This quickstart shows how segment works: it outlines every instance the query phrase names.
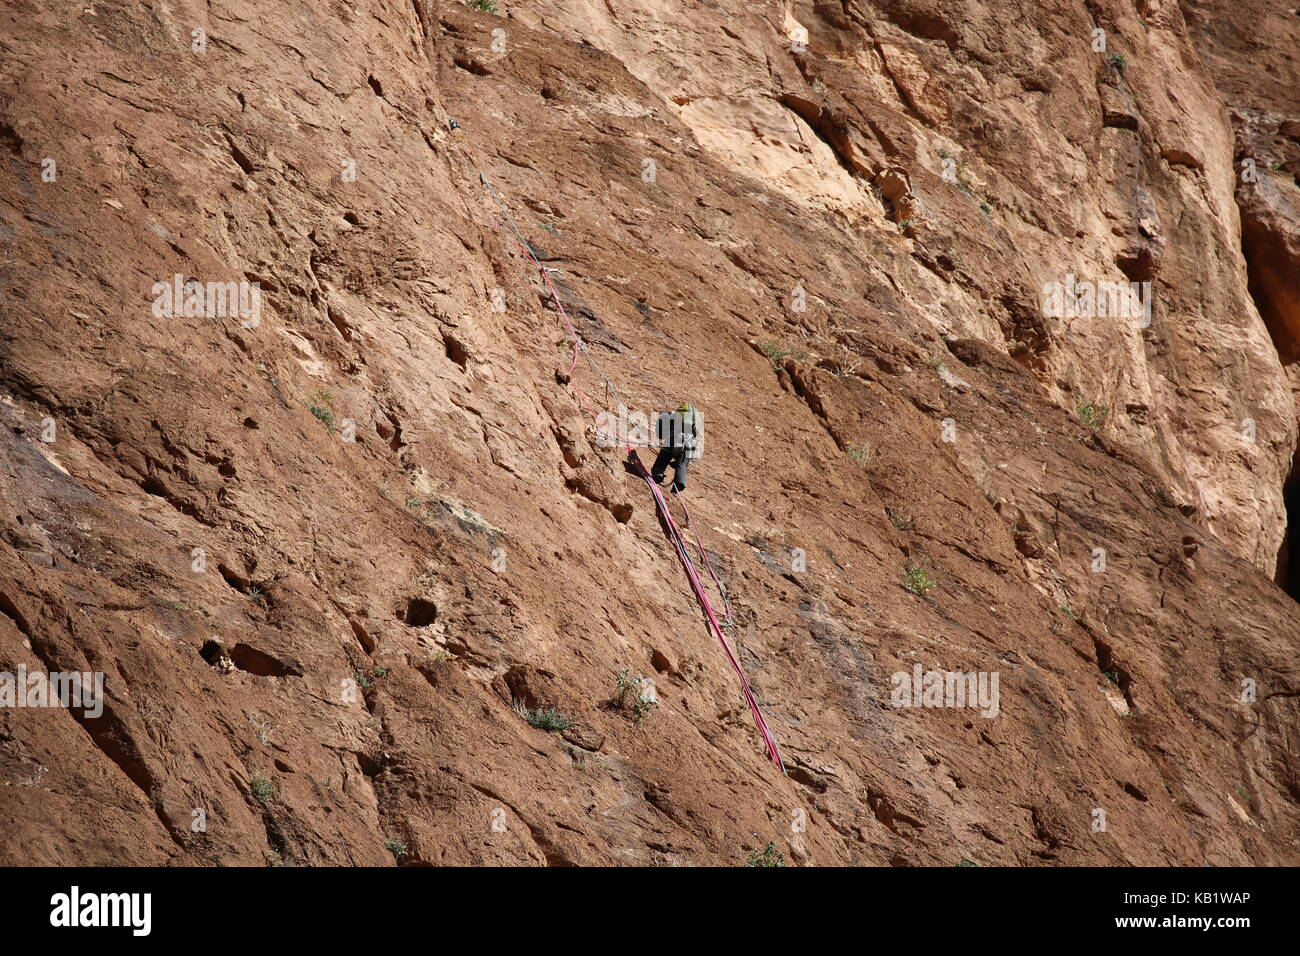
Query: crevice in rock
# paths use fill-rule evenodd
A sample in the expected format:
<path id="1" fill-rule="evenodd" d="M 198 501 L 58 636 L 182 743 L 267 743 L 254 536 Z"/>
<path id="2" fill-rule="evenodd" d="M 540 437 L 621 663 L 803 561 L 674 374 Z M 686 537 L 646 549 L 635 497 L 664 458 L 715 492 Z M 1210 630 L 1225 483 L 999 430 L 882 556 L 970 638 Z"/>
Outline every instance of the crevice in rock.
<path id="1" fill-rule="evenodd" d="M 234 666 L 255 676 L 272 677 L 303 676 L 301 668 L 290 662 L 282 661 L 263 651 L 241 642 L 230 648 L 229 656 Z"/>
<path id="2" fill-rule="evenodd" d="M 183 829 L 164 812 L 162 797 L 162 781 L 156 773 L 157 763 L 146 756 L 131 726 L 101 692 L 100 713 L 93 717 L 84 709 L 69 707 L 67 712 L 86 734 L 92 743 L 140 792 L 164 830 L 181 851 L 187 850 Z M 48 644 L 48 635 L 29 636 L 31 649 L 39 661 L 46 675 L 70 670 L 58 661 L 52 645 Z"/>
<path id="3" fill-rule="evenodd" d="M 1296 234 L 1294 205 L 1276 193 L 1269 182 L 1239 183 L 1236 197 L 1241 219 L 1241 247 L 1247 270 L 1248 291 L 1268 331 L 1281 363 L 1289 378 L 1294 370 L 1289 368 L 1300 359 L 1300 299 L 1294 277 L 1300 264 L 1300 237 Z M 1300 551 L 1300 477 L 1293 450 L 1292 466 L 1283 486 L 1284 505 L 1287 517 L 1287 529 L 1278 553 L 1274 581 L 1294 599 L 1300 600 L 1300 561 L 1292 560 Z"/>
<path id="4" fill-rule="evenodd" d="M 1274 581 L 1292 598 L 1300 601 L 1300 560 L 1295 560 L 1300 553 L 1300 457 L 1293 455 L 1292 466 L 1284 485 L 1283 496 L 1287 519 L 1287 529 L 1279 550 Z"/>

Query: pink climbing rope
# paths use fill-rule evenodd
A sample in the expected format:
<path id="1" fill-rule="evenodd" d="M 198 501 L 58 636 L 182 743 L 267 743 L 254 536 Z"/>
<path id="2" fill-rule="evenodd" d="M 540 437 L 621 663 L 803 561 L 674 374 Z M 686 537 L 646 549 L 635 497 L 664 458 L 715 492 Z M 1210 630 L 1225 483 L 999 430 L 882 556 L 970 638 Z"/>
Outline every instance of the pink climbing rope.
<path id="1" fill-rule="evenodd" d="M 752 691 L 750 684 L 744 671 L 726 639 L 710 601 L 682 539 L 680 530 L 660 490 L 634 450 L 628 449 L 628 461 L 636 473 L 645 480 L 656 502 L 659 511 L 672 537 L 680 560 L 711 629 L 721 645 L 741 684 L 743 694 L 764 742 L 769 756 L 777 767 L 784 773 L 784 767 L 776 743 L 767 726 L 765 719 Z"/>
<path id="2" fill-rule="evenodd" d="M 594 417 L 598 414 L 577 386 L 573 383 L 572 379 L 578 363 L 580 352 L 586 354 L 585 347 L 563 306 L 557 291 L 551 281 L 548 270 L 536 256 L 530 245 L 521 234 L 500 197 L 485 176 L 480 171 L 479 180 L 489 191 L 497 203 L 515 235 L 516 241 L 527 258 L 536 265 L 543 281 L 560 315 L 573 343 L 573 348 L 570 367 L 565 377 L 569 379 L 569 385 L 586 411 Z M 617 395 L 617 390 L 588 353 L 588 359 L 609 388 Z"/>
<path id="3" fill-rule="evenodd" d="M 687 528 L 693 536 L 697 550 L 723 602 L 724 608 L 723 614 L 725 626 L 729 627 L 735 625 L 728 596 L 725 588 L 715 571 L 698 533 L 695 529 L 689 509 L 683 496 L 678 493 L 674 493 L 683 509 L 686 518 Z"/>
<path id="4" fill-rule="evenodd" d="M 629 462 L 635 472 L 646 481 L 672 539 L 676 551 L 710 627 L 717 638 L 740 682 L 743 694 L 772 761 L 784 773 L 785 769 L 775 740 L 770 732 L 744 671 L 728 643 L 677 525 L 660 490 L 642 463 L 630 440 L 623 436 Z M 540 261 L 520 232 L 500 196 L 480 171 L 480 181 L 492 195 L 510 226 L 523 253 L 537 268 L 573 343 L 573 350 L 568 375 L 569 385 L 586 411 L 596 419 L 598 414 L 572 380 L 581 352 L 606 383 L 607 389 L 617 397 L 617 389 L 587 350 L 563 306 L 547 269 Z M 684 500 L 679 496 L 690 529 L 702 558 L 726 606 L 726 619 L 730 627 L 732 621 L 730 606 L 724 589 L 694 528 Z"/>

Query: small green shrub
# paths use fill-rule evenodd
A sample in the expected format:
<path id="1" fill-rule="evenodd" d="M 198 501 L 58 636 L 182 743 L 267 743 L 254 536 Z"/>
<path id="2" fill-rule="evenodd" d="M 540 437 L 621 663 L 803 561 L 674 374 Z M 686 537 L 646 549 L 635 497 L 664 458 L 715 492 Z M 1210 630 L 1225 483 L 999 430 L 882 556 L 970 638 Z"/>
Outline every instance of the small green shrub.
<path id="1" fill-rule="evenodd" d="M 467 6 L 472 9 L 495 14 L 498 10 L 496 3 L 491 0 L 467 0 Z"/>
<path id="2" fill-rule="evenodd" d="M 782 853 L 778 851 L 773 841 L 768 841 L 761 851 L 756 850 L 749 853 L 746 859 L 746 865 L 752 867 L 785 867 L 786 863 Z"/>
<path id="3" fill-rule="evenodd" d="M 255 799 L 264 804 L 268 803 L 275 796 L 275 786 L 273 782 L 259 773 L 254 773 L 250 779 L 250 790 Z"/>
<path id="4" fill-rule="evenodd" d="M 334 431 L 334 424 L 335 418 L 334 413 L 328 406 L 334 396 L 326 391 L 317 391 L 308 405 L 309 411 L 320 421 L 325 424 L 331 433 Z"/>
<path id="5" fill-rule="evenodd" d="M 1097 405 L 1093 403 L 1088 403 L 1078 408 L 1081 421 L 1095 432 L 1100 432 L 1107 423 L 1109 412 L 1108 407 Z"/>
<path id="6" fill-rule="evenodd" d="M 1125 73 L 1127 66 L 1127 60 L 1125 56 L 1121 54 L 1112 54 L 1107 57 L 1107 61 L 1110 67 L 1122 75 Z"/>
<path id="7" fill-rule="evenodd" d="M 550 732 L 557 732 L 562 731 L 570 725 L 570 720 L 560 713 L 556 707 L 531 710 L 524 709 L 522 712 L 527 722 L 533 727 Z"/>
<path id="8" fill-rule="evenodd" d="M 759 342 L 759 347 L 772 363 L 774 367 L 779 368 L 781 361 L 788 357 L 798 361 L 806 359 L 806 353 L 787 349 L 777 343 L 771 342 Z"/>
<path id="9" fill-rule="evenodd" d="M 408 845 L 403 841 L 392 838 L 384 839 L 384 847 L 389 850 L 398 860 L 407 855 L 408 851 Z"/>
<path id="10" fill-rule="evenodd" d="M 936 588 L 937 584 L 923 568 L 909 568 L 904 572 L 905 585 L 908 590 L 919 596 L 923 596 L 931 589 Z"/>

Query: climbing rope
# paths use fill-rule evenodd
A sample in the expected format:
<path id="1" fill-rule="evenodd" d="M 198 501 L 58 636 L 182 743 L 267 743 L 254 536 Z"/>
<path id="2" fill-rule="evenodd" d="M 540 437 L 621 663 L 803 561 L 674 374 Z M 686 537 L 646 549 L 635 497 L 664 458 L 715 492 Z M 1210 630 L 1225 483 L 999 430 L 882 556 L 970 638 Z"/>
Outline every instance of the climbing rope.
<path id="1" fill-rule="evenodd" d="M 630 466 L 648 485 L 668 533 L 709 626 L 718 640 L 739 680 L 745 700 L 762 737 L 768 754 L 776 766 L 784 773 L 784 767 L 775 740 L 769 730 L 746 675 L 726 638 L 719 620 L 688 551 L 680 529 L 659 488 L 633 448 L 633 444 L 644 444 L 622 436 Z M 480 182 L 492 196 L 526 257 L 538 267 L 542 279 L 573 343 L 571 362 L 567 376 L 569 386 L 589 414 L 598 419 L 597 413 L 572 379 L 581 354 L 605 383 L 607 392 L 621 405 L 617 388 L 593 357 L 571 321 L 550 278 L 550 270 L 539 259 L 517 226 L 506 205 L 483 173 L 479 172 Z M 724 602 L 726 627 L 733 626 L 733 617 L 727 594 L 711 563 L 693 524 L 684 499 L 674 492 L 681 505 L 697 548 Z"/>
<path id="2" fill-rule="evenodd" d="M 677 492 L 672 491 L 681 506 L 686 519 L 687 528 L 691 533 L 693 537 L 702 562 L 708 571 L 722 599 L 725 608 L 723 623 L 723 627 L 731 627 L 734 623 L 732 611 L 726 589 L 716 573 L 709 557 L 708 552 L 704 547 L 698 533 L 694 528 L 690 512 L 684 497 Z"/>
<path id="3" fill-rule="evenodd" d="M 586 358 L 604 382 L 608 393 L 612 393 L 616 403 L 621 404 L 621 399 L 615 385 L 605 373 L 575 329 L 550 278 L 551 270 L 538 259 L 531 245 L 523 236 L 498 193 L 481 171 L 478 178 L 492 196 L 512 230 L 523 252 L 538 268 L 542 279 L 561 316 L 574 344 L 571 363 L 567 376 L 570 380 L 570 386 L 578 396 L 585 409 L 595 417 L 595 412 L 579 389 L 572 382 L 572 377 L 577 365 L 579 354 Z"/>
<path id="4" fill-rule="evenodd" d="M 633 469 L 646 483 L 650 490 L 698 601 L 706 616 L 708 624 L 722 647 L 741 684 L 743 695 L 765 744 L 768 755 L 775 765 L 784 773 L 784 766 L 775 741 L 769 730 L 745 673 L 727 640 L 696 569 L 688 553 L 679 528 L 659 488 L 634 449 L 628 449 L 628 461 Z"/>

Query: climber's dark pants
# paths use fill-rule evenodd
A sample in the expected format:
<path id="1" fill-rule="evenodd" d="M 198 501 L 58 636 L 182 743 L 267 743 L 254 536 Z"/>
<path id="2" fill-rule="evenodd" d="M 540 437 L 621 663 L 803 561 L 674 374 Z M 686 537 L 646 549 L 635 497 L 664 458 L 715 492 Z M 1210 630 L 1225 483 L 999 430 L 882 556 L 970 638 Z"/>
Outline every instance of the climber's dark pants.
<path id="1" fill-rule="evenodd" d="M 658 454 L 651 469 L 652 475 L 657 484 L 663 482 L 666 468 L 671 465 L 674 469 L 673 490 L 680 491 L 685 488 L 690 460 L 685 448 L 679 447 L 663 446 Z"/>

